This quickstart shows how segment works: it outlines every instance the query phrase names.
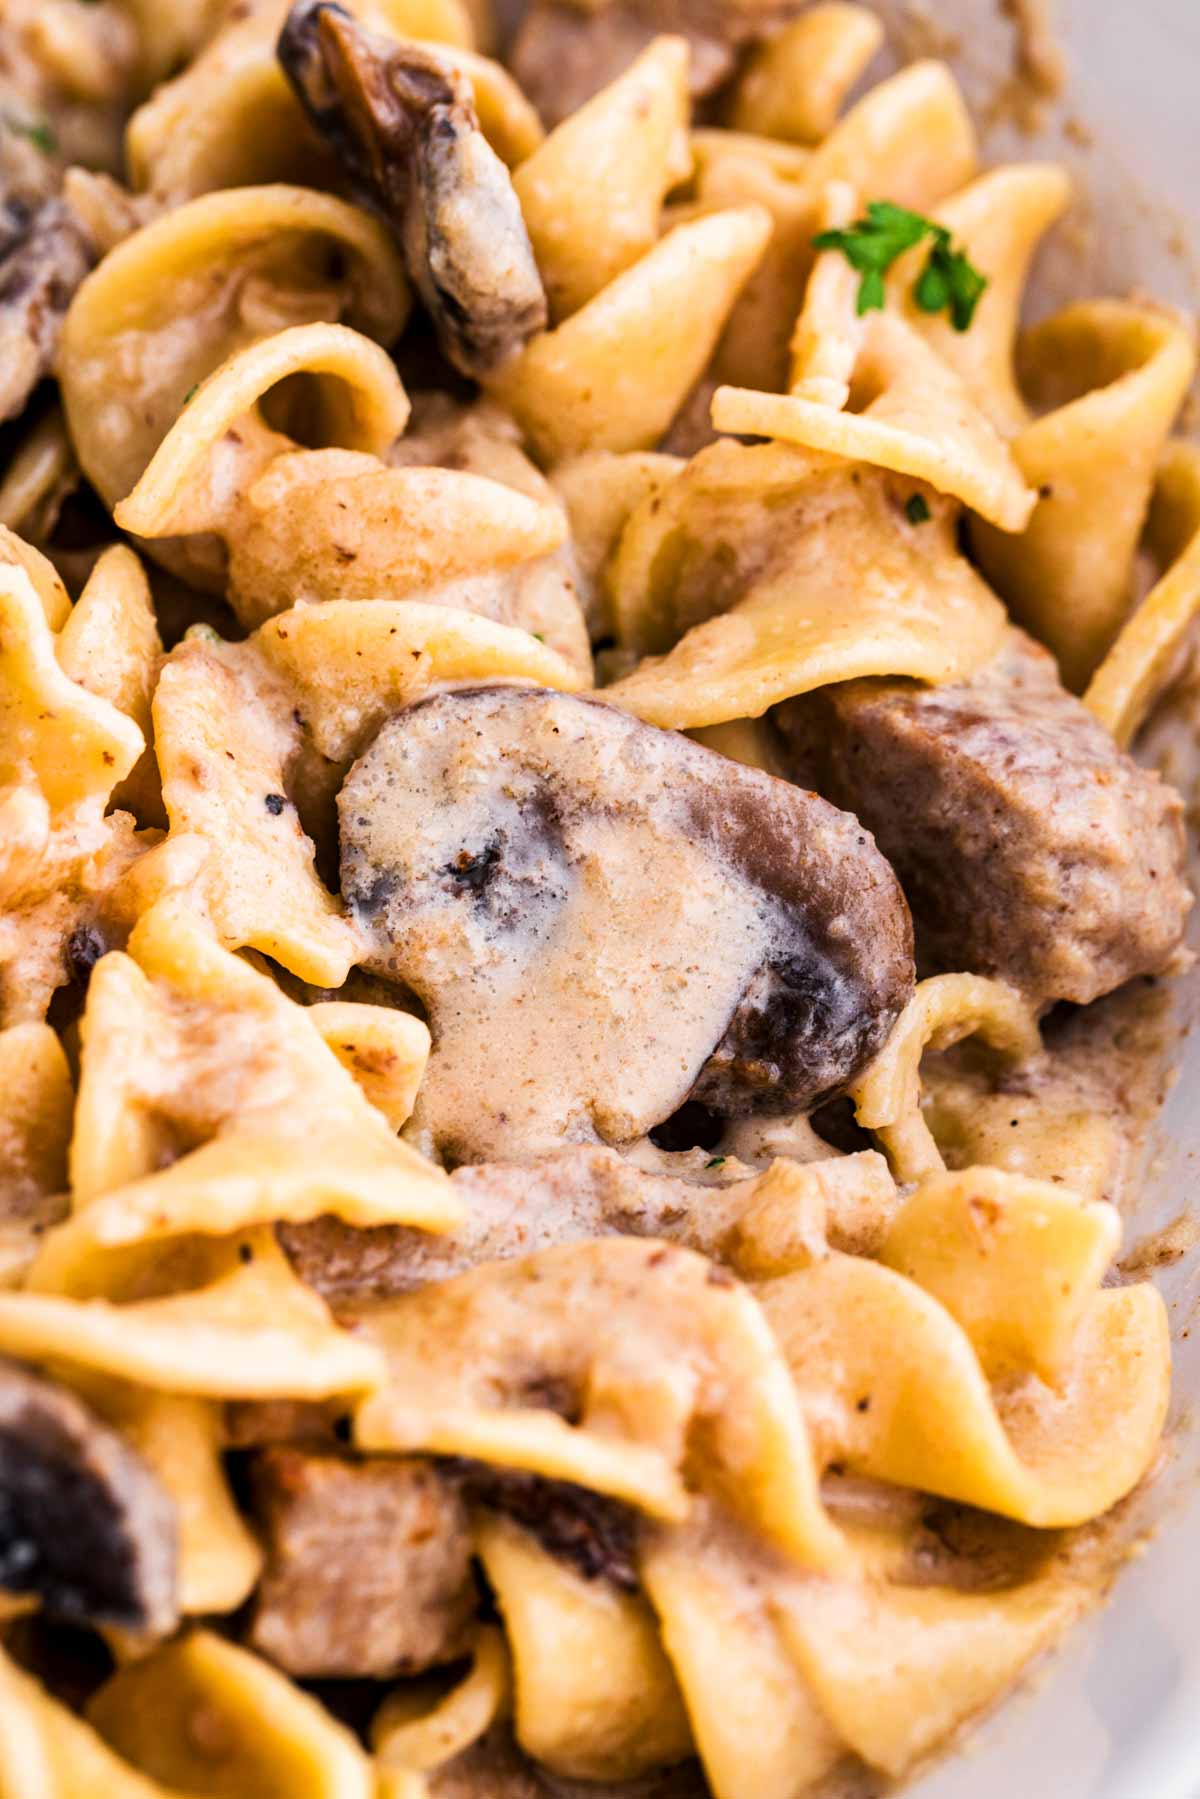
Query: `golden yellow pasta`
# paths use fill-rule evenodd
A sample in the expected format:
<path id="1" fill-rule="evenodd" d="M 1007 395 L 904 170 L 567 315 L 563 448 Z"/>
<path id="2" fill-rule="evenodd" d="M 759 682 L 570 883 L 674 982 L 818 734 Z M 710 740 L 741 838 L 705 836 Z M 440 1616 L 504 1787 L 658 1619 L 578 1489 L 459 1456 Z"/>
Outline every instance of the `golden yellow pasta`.
<path id="1" fill-rule="evenodd" d="M 1029 294 L 1037 247 L 1077 196 L 1056 163 L 987 166 L 955 71 L 905 49 L 867 3 L 529 3 L 514 20 L 484 0 L 9 0 L 0 36 L 0 1516 L 0 1799 L 492 1799 L 576 1790 L 801 1799 L 889 1788 L 996 1702 L 1106 1589 L 1141 1532 L 1170 1437 L 1171 1319 L 1153 1274 L 1185 1237 L 1139 1244 L 1134 1209 L 1146 1127 L 1168 1086 L 1169 980 L 1188 966 L 1185 800 L 1126 753 L 1189 665 L 1200 590 L 1200 458 L 1180 411 L 1197 361 L 1191 322 L 1148 299 Z"/>
<path id="2" fill-rule="evenodd" d="M 658 651 L 608 690 L 611 698 L 658 726 L 689 728 L 760 715 L 771 706 L 816 687 L 864 675 L 898 674 L 940 683 L 963 679 L 994 651 L 1004 619 L 997 602 L 955 550 L 951 518 L 943 512 L 918 528 L 896 528 L 903 492 L 881 475 L 783 445 L 744 447 L 723 441 L 698 455 L 661 497 L 653 496 L 630 516 L 608 577 L 620 641 L 639 651 Z"/>

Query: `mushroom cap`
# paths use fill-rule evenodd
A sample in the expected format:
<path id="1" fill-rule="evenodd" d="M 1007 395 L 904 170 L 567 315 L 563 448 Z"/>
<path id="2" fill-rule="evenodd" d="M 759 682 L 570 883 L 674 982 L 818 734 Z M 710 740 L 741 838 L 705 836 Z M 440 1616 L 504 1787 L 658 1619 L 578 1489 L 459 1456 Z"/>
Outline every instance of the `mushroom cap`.
<path id="1" fill-rule="evenodd" d="M 351 771 L 339 796 L 342 890 L 373 946 L 371 966 L 416 990 L 429 1010 L 434 1046 L 414 1123 L 450 1161 L 524 1158 L 568 1141 L 632 1142 L 694 1097 L 721 1117 L 810 1108 L 842 1089 L 878 1050 L 913 985 L 911 922 L 897 882 L 866 830 L 821 799 L 595 700 L 532 688 L 497 686 L 443 691 L 392 717 Z"/>

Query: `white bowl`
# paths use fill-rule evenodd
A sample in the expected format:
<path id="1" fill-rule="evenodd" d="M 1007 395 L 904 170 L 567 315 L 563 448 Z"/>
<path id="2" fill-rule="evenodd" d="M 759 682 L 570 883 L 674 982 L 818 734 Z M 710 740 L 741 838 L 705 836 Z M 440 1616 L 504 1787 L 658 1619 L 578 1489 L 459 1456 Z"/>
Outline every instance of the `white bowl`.
<path id="1" fill-rule="evenodd" d="M 1171 1462 L 1142 1502 L 1152 1534 L 1144 1553 L 1123 1570 L 1109 1598 L 966 1743 L 905 1789 L 909 1799 L 1180 1799 L 1200 1799 L 1200 1344 L 1200 1251 L 1157 1276 L 1170 1308 L 1176 1355 Z M 1200 305 L 1200 0 L 1058 0 L 1057 25 L 1069 66 L 1067 93 L 1032 140 L 1002 126 L 987 137 L 988 158 L 1046 156 L 1067 160 L 1085 183 L 1096 236 L 1082 251 L 1067 233 L 1043 260 L 1032 297 L 1033 310 L 1090 292 L 1126 293 L 1137 287 L 1193 309 Z M 1128 1244 L 1168 1224 L 1194 1199 L 1200 1155 L 1200 1033 L 1183 1042 L 1178 1080 L 1149 1145 L 1143 1198 L 1125 1226 Z M 962 43 L 949 55 L 978 109 L 1012 58 L 1013 30 L 996 0 L 929 0 L 920 10 Z M 1179 1017 L 1184 1027 L 1200 1013 L 1200 972 L 1180 982 Z M 880 0 L 879 10 L 898 21 L 913 5 Z"/>

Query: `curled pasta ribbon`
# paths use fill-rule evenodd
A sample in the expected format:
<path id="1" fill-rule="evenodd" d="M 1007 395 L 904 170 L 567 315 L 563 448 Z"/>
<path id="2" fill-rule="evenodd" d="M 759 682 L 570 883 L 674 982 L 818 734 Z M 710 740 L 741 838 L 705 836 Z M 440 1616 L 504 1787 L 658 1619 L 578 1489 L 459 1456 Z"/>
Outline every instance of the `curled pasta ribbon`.
<path id="1" fill-rule="evenodd" d="M 656 451 L 612 452 L 586 452 L 557 465 L 552 480 L 567 509 L 577 566 L 583 584 L 582 601 L 591 639 L 597 640 L 614 635 L 609 599 L 603 580 L 604 569 L 630 516 L 641 503 L 658 495 L 685 466 L 683 458 Z"/>
<path id="2" fill-rule="evenodd" d="M 525 631 L 444 606 L 391 601 L 331 601 L 279 614 L 243 644 L 184 643 L 167 659 L 154 698 L 155 735 L 172 848 L 196 847 L 202 857 L 189 894 L 227 948 L 253 947 L 315 985 L 339 987 L 361 953 L 360 935 L 316 872 L 313 832 L 331 828 L 332 797 L 351 762 L 386 718 L 442 681 L 520 680 L 569 691 L 580 687 L 582 677 L 563 657 Z"/>
<path id="3" fill-rule="evenodd" d="M 47 1023 L 27 1021 L 0 1031 L 0 1190 L 4 1195 L 4 1213 L 0 1221 L 0 1288 L 19 1284 L 35 1254 L 41 1232 L 61 1214 L 67 1181 L 67 1151 L 72 1128 L 74 1093 L 66 1057 L 57 1034 Z"/>
<path id="4" fill-rule="evenodd" d="M 884 41 L 883 27 L 873 12 L 848 0 L 831 0 L 813 7 L 751 53 L 729 99 L 727 122 L 733 131 L 753 132 L 805 145 L 817 145 L 833 131 L 846 98 Z"/>
<path id="5" fill-rule="evenodd" d="M 84 472 L 110 507 L 128 495 L 199 384 L 233 352 L 286 326 L 310 319 L 345 319 L 368 336 L 386 344 L 397 338 L 409 313 L 409 291 L 398 251 L 384 225 L 338 198 L 299 186 L 273 185 L 210 193 L 163 215 L 117 245 L 81 285 L 65 318 L 58 362 L 63 400 L 71 437 Z M 210 551 L 207 561 L 197 552 L 180 568 L 191 580 L 224 591 L 224 568 Z M 397 381 L 377 372 L 373 382 L 383 404 L 396 406 Z"/>
<path id="6" fill-rule="evenodd" d="M 713 363 L 717 382 L 776 394 L 788 387 L 789 337 L 815 257 L 812 245 L 830 184 L 843 183 L 858 192 L 925 212 L 971 179 L 977 167 L 977 144 L 964 99 L 948 67 L 924 60 L 877 85 L 849 110 L 819 146 L 810 152 L 746 133 L 695 132 L 696 197 L 705 207 L 755 203 L 766 207 L 774 224 L 771 241 L 726 325 Z"/>
<path id="7" fill-rule="evenodd" d="M 363 1392 L 383 1379 L 385 1368 L 377 1350 L 336 1326 L 324 1301 L 295 1277 L 268 1227 L 232 1240 L 219 1240 L 204 1254 L 185 1257 L 189 1278 L 207 1274 L 207 1282 L 163 1297 L 116 1302 L 102 1298 L 83 1299 L 34 1290 L 0 1294 L 0 1352 L 38 1363 L 60 1364 L 173 1394 L 225 1399 L 270 1398 L 321 1399 Z"/>
<path id="8" fill-rule="evenodd" d="M 944 1171 L 944 1162 L 921 1111 L 920 1060 L 926 1048 L 944 1049 L 972 1034 L 980 1033 L 993 1051 L 1018 1064 L 1039 1054 L 1041 1047 L 1035 1012 L 1026 1000 L 1005 983 L 969 974 L 937 976 L 919 983 L 882 1050 L 851 1091 L 859 1124 L 879 1136 L 898 1181 L 918 1180 Z"/>
<path id="9" fill-rule="evenodd" d="M 931 1177 L 918 1187 L 891 1223 L 878 1258 L 932 1294 L 967 1333 L 988 1377 L 994 1380 L 1016 1369 L 1028 1369 L 1052 1383 L 1067 1359 L 1121 1240 L 1118 1214 L 1108 1203 L 1086 1200 L 1061 1187 L 986 1167 Z"/>
<path id="10" fill-rule="evenodd" d="M 1129 606 L 1134 557 L 1149 505 L 1161 454 L 1195 371 L 1196 356 L 1189 332 L 1176 317 L 1127 302 L 1101 300 L 1075 304 L 1029 331 L 1018 346 L 1018 372 L 1030 400 L 1051 408 L 1013 439 L 1013 452 L 1025 478 L 1041 497 L 1023 536 L 1009 539 L 981 520 L 974 527 L 974 545 L 985 573 L 1022 621 L 1056 654 L 1067 687 L 1082 690 L 1115 640 Z"/>
<path id="11" fill-rule="evenodd" d="M 480 1525 L 476 1533 L 477 1550 L 500 1609 L 512 1663 L 512 1699 L 516 1740 L 536 1761 L 568 1779 L 599 1781 L 632 1780 L 689 1756 L 693 1736 L 676 1681 L 661 1646 L 656 1619 L 646 1599 L 605 1582 L 589 1581 L 550 1555 L 525 1531 L 501 1517 Z"/>
<path id="12" fill-rule="evenodd" d="M 538 335 L 486 382 L 489 392 L 510 410 L 543 459 L 552 463 L 588 449 L 623 451 L 651 448 L 664 433 L 707 364 L 732 305 L 763 252 L 772 231 L 769 215 L 756 204 L 715 211 L 675 227 L 555 329 Z"/>
<path id="13" fill-rule="evenodd" d="M 477 1742 L 494 1723 L 505 1717 L 511 1708 L 511 1667 L 502 1631 L 492 1625 L 479 1625 L 470 1647 L 471 1665 L 461 1681 L 430 1708 L 411 1687 L 399 1687 L 386 1699 L 372 1721 L 370 1735 L 376 1758 L 376 1769 L 386 1799 L 409 1799 L 403 1778 L 440 1767 Z"/>
<path id="14" fill-rule="evenodd" d="M 387 466 L 380 460 L 408 421 L 408 400 L 393 364 L 381 348 L 345 326 L 319 324 L 294 327 L 240 350 L 210 376 L 177 419 L 131 493 L 114 510 L 119 524 L 147 539 L 213 532 L 228 543 L 229 599 L 242 622 L 251 627 L 297 602 L 405 597 L 430 593 L 466 578 L 503 571 L 558 547 L 566 532 L 561 509 L 495 480 L 451 469 Z M 320 433 L 337 447 L 309 451 L 267 425 L 258 404 L 280 381 L 300 375 L 315 379 L 322 412 Z"/>
<path id="15" fill-rule="evenodd" d="M 227 24 L 183 73 L 160 87 L 129 121 L 125 147 L 133 185 L 169 206 L 209 191 L 282 179 L 304 179 L 318 185 L 335 185 L 341 173 L 307 122 L 286 81 L 275 54 L 282 9 L 259 9 Z M 349 0 L 348 10 L 368 28 L 415 40 L 468 77 L 485 134 L 498 154 L 511 165 L 531 155 L 543 132 L 533 108 L 501 65 L 473 52 L 471 24 L 460 0 Z"/>
<path id="16" fill-rule="evenodd" d="M 309 1796 L 313 1799 L 375 1799 L 372 1765 L 349 1730 L 334 1719 L 322 1704 L 260 1658 L 209 1631 L 195 1630 L 142 1658 L 125 1664 L 93 1695 L 86 1708 L 89 1723 L 111 1750 L 158 1783 L 149 1790 L 163 1794 L 219 1792 L 231 1799 L 262 1799 L 268 1794 Z M 47 1790 L 47 1799 L 58 1799 L 54 1788 Z"/>
<path id="17" fill-rule="evenodd" d="M 700 453 L 663 493 L 633 512 L 609 569 L 608 580 L 620 641 L 632 650 L 669 653 L 647 661 L 607 690 L 607 697 L 660 727 L 687 729 L 760 715 L 775 703 L 825 684 L 869 674 L 905 675 L 940 683 L 964 678 L 994 655 L 1003 627 L 1003 609 L 957 552 L 949 515 L 910 527 L 887 477 L 789 446 L 719 443 Z"/>
<path id="18" fill-rule="evenodd" d="M 139 724 L 160 649 L 144 576 L 132 552 L 116 547 L 101 558 L 74 610 L 48 562 L 9 533 L 0 534 L 0 899 L 0 1019 L 42 1018 L 54 990 L 66 977 L 64 949 L 74 929 L 103 920 L 120 934 L 127 928 L 135 902 L 130 886 L 149 841 L 138 837 L 129 813 L 110 810 L 115 802 L 133 797 L 126 781 L 146 746 Z"/>
<path id="19" fill-rule="evenodd" d="M 418 1449 L 477 1457 L 575 1482 L 621 1499 L 660 1519 L 682 1518 L 690 1504 L 681 1469 L 751 1521 L 762 1537 L 812 1566 L 836 1565 L 842 1553 L 840 1539 L 820 1505 L 805 1437 L 785 1369 L 753 1298 L 735 1283 L 712 1278 L 712 1265 L 694 1253 L 656 1242 L 615 1238 L 554 1248 L 514 1262 L 491 1264 L 398 1300 L 362 1319 L 363 1329 L 388 1360 L 389 1384 L 356 1412 L 356 1440 L 366 1449 Z M 615 1339 L 609 1325 L 617 1303 L 639 1327 Z M 539 1366 L 529 1360 L 529 1305 L 539 1315 Z"/>
<path id="20" fill-rule="evenodd" d="M 70 1168 L 75 1209 L 70 1219 L 47 1237 L 30 1279 L 34 1288 L 85 1295 L 119 1291 L 130 1266 L 140 1271 L 148 1246 L 195 1233 L 221 1238 L 283 1219 L 298 1223 L 332 1210 L 354 1225 L 401 1223 L 442 1231 L 458 1223 L 462 1210 L 444 1174 L 399 1140 L 322 1036 L 321 1021 L 283 995 L 271 979 L 221 948 L 176 904 L 160 904 L 144 916 L 130 938 L 128 955 L 113 953 L 96 966 L 83 1023 L 84 1048 Z M 168 1043 L 174 1083 L 143 1084 L 151 1044 L 160 1056 Z M 428 1033 L 413 1019 L 413 1087 L 428 1055 Z M 341 1004 L 335 1030 L 374 1009 Z M 213 1037 L 225 1044 L 221 1065 L 210 1061 Z"/>
<path id="21" fill-rule="evenodd" d="M 632 263 L 651 249 L 658 235 L 660 209 L 668 189 L 691 173 L 685 134 L 689 111 L 687 42 L 682 37 L 656 38 L 626 72 L 565 120 L 515 172 L 514 184 L 555 322 L 575 312 Z"/>
<path id="22" fill-rule="evenodd" d="M 842 1743 L 829 1725 L 759 1595 L 758 1581 L 747 1594 L 746 1583 L 730 1573 L 730 1561 L 706 1542 L 708 1519 L 699 1514 L 695 1522 L 647 1533 L 638 1562 L 642 1581 L 659 1620 L 664 1648 L 686 1702 L 705 1776 L 716 1799 L 739 1799 L 750 1790 L 762 1799 L 792 1799 L 825 1774 L 843 1753 Z M 782 1578 L 785 1570 L 763 1564 L 770 1576 Z M 735 1546 L 735 1570 L 747 1545 Z"/>
<path id="23" fill-rule="evenodd" d="M 1161 458 L 1147 522 L 1146 545 L 1164 572 L 1124 625 L 1084 692 L 1085 703 L 1123 748 L 1129 746 L 1177 668 L 1189 629 L 1200 607 L 1200 451 L 1192 444 L 1178 439 L 1167 446 Z"/>
<path id="24" fill-rule="evenodd" d="M 1084 1584 L 1036 1574 L 1005 1590 L 979 1593 L 913 1582 L 904 1530 L 846 1525 L 855 1565 L 844 1577 L 805 1576 L 766 1558 L 724 1521 L 701 1514 L 685 1525 L 646 1531 L 640 1559 L 642 1580 L 659 1616 L 666 1649 L 694 1720 L 698 1752 L 715 1799 L 740 1799 L 749 1790 L 768 1799 L 788 1799 L 823 1779 L 850 1751 L 876 1768 L 897 1776 L 1004 1689 L 1086 1601 Z M 759 1577 L 748 1584 L 743 1568 L 758 1553 Z"/>
<path id="25" fill-rule="evenodd" d="M 780 395 L 719 386 L 712 400 L 712 421 L 716 430 L 778 439 L 871 464 L 926 481 L 938 491 L 955 496 L 1005 532 L 1020 532 L 1037 504 L 1035 492 L 1025 486 L 1008 449 L 983 414 L 974 407 L 959 377 L 901 321 L 882 312 L 855 323 L 860 342 L 853 366 L 849 397 L 853 409 L 843 410 L 799 393 Z"/>
<path id="26" fill-rule="evenodd" d="M 1053 1207 L 1050 1188 L 995 1171 L 965 1171 L 918 1195 L 911 1216 L 900 1213 L 889 1238 L 892 1256 L 931 1282 L 931 1292 L 885 1265 L 835 1252 L 756 1290 L 793 1374 L 820 1466 L 836 1461 L 856 1473 L 971 1504 L 1040 1528 L 1076 1525 L 1102 1514 L 1137 1485 L 1155 1453 L 1168 1400 L 1170 1353 L 1165 1309 L 1154 1287 L 1098 1288 L 1116 1218 L 1069 1195 Z M 1003 1319 L 1036 1287 L 1045 1299 L 1050 1284 L 1021 1266 L 1021 1252 L 1038 1241 L 1053 1245 L 1061 1291 L 1047 1317 L 1016 1329 Z M 990 1386 L 984 1364 L 1016 1373 Z M 1030 1368 L 1034 1361 L 1053 1370 L 1053 1385 Z"/>

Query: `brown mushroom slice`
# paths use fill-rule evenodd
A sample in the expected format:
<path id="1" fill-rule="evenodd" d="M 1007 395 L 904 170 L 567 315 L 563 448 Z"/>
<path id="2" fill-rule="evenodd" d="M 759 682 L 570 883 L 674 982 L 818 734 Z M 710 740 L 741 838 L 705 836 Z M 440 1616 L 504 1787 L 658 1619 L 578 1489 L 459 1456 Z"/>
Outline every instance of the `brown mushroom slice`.
<path id="1" fill-rule="evenodd" d="M 720 1116 L 804 1109 L 841 1090 L 878 1050 L 912 987 L 911 924 L 894 875 L 858 822 L 815 797 L 592 699 L 501 686 L 442 692 L 393 717 L 351 771 L 339 796 L 342 888 L 372 946 L 370 967 L 415 989 L 428 1009 L 434 1048 L 414 1114 L 414 1128 L 449 1160 L 521 1160 L 569 1141 L 629 1143 L 672 1114 L 690 1094 Z"/>
<path id="2" fill-rule="evenodd" d="M 855 812 L 875 833 L 901 879 L 916 921 L 918 947 L 928 968 L 998 976 L 1041 1005 L 1060 1000 L 1087 1003 L 1135 976 L 1166 971 L 1179 950 L 1191 897 L 1184 875 L 1183 805 L 1177 793 L 1156 774 L 1138 767 L 1060 681 L 1052 656 L 1020 631 L 1011 629 L 993 660 L 970 679 L 934 689 L 903 680 L 869 679 L 840 683 L 785 703 L 775 713 L 795 776 Z"/>
<path id="3" fill-rule="evenodd" d="M 74 293 L 93 264 L 95 251 L 81 224 L 62 201 L 53 197 L 34 208 L 15 198 L 2 208 L 0 255 L 0 422 L 20 413 L 34 387 L 50 369 L 65 312 Z"/>
<path id="4" fill-rule="evenodd" d="M 412 279 L 432 319 L 444 353 L 466 375 L 476 378 L 496 369 L 548 323 L 547 299 L 508 170 L 483 135 L 469 82 L 443 58 L 415 43 L 390 40 L 361 27 L 344 8 L 325 0 L 298 0 L 287 17 L 278 44 L 279 61 L 315 128 L 333 145 L 359 192 L 394 225 Z"/>
<path id="5" fill-rule="evenodd" d="M 174 1503 L 148 1467 L 118 1433 L 102 1422 L 78 1396 L 16 1363 L 0 1360 L 0 1592 L 36 1595 L 50 1614 L 75 1623 L 112 1626 L 146 1635 L 166 1635 L 179 1620 L 176 1575 L 178 1527 Z"/>

